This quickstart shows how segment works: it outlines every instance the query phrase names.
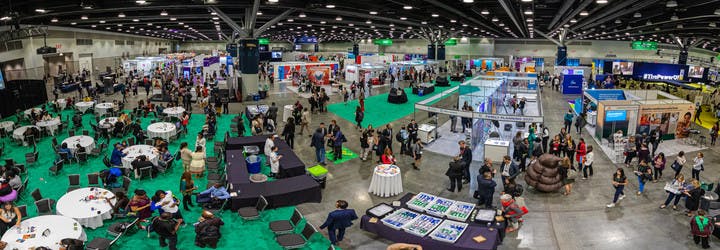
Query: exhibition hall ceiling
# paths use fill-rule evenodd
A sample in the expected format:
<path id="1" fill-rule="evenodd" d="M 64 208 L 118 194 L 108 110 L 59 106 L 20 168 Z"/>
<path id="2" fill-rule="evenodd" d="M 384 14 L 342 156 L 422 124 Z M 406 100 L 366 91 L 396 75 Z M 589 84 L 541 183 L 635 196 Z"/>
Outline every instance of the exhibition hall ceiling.
<path id="1" fill-rule="evenodd" d="M 287 41 L 300 36 L 315 36 L 320 41 L 357 40 L 371 38 L 419 38 L 438 37 L 540 38 L 546 35 L 558 40 L 563 33 L 565 39 L 643 40 L 673 43 L 679 40 L 687 45 L 716 50 L 720 47 L 717 24 L 720 20 L 720 1 L 714 0 L 470 0 L 260 0 L 122 0 L 64 0 L 60 1 L 42 0 L 1 0 L 3 8 L 0 13 L 1 24 L 53 25 L 127 33 L 181 40 L 227 40 L 255 18 L 254 30 L 263 27 L 264 32 L 255 36 Z"/>

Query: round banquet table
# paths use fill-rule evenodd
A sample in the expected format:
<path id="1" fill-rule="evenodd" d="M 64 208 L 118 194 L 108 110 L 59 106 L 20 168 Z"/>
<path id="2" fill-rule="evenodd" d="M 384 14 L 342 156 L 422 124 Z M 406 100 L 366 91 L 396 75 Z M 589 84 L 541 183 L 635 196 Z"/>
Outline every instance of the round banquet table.
<path id="1" fill-rule="evenodd" d="M 170 117 L 175 117 L 179 119 L 180 119 L 185 110 L 183 107 L 174 107 L 170 108 L 166 108 L 162 111 Z"/>
<path id="2" fill-rule="evenodd" d="M 58 118 L 52 118 L 54 119 L 43 121 L 38 122 L 37 121 L 36 126 L 43 128 L 44 128 L 49 131 L 52 136 L 54 136 L 54 133 L 57 129 L 61 122 L 62 121 Z"/>
<path id="3" fill-rule="evenodd" d="M 386 164 L 382 164 L 375 167 L 368 192 L 376 195 L 382 197 L 388 197 L 397 195 L 403 192 L 402 182 L 401 171 L 399 167 L 395 165 Z"/>
<path id="4" fill-rule="evenodd" d="M 287 122 L 287 119 L 292 116 L 292 114 L 294 107 L 293 105 L 284 105 L 283 116 L 282 122 Z"/>
<path id="5" fill-rule="evenodd" d="M 102 103 L 95 105 L 94 110 L 95 114 L 99 115 L 100 116 L 107 114 L 109 110 L 111 110 L 114 106 L 114 104 L 109 102 L 105 102 L 107 103 Z"/>
<path id="6" fill-rule="evenodd" d="M 32 249 L 43 246 L 52 249 L 60 249 L 60 241 L 67 238 L 77 239 L 86 241 L 87 237 L 83 229 L 76 220 L 60 215 L 46 215 L 23 219 L 19 228 L 14 226 L 7 231 L 2 237 L 2 241 L 8 244 L 4 249 Z M 48 236 L 41 236 L 45 230 L 49 230 Z M 27 238 L 21 242 L 17 242 L 23 238 Z M 30 230 L 34 227 L 34 230 Z"/>
<path id="7" fill-rule="evenodd" d="M 176 128 L 174 124 L 173 123 L 163 122 L 157 122 L 159 123 L 154 123 L 148 126 L 147 129 L 147 133 L 149 138 L 155 138 L 157 137 L 162 138 L 168 141 L 170 137 L 176 134 Z"/>
<path id="8" fill-rule="evenodd" d="M 76 108 L 82 113 L 83 113 L 93 106 L 94 102 L 92 101 L 88 101 L 90 102 L 79 102 L 75 104 Z"/>
<path id="9" fill-rule="evenodd" d="M 28 125 L 20 127 L 19 127 L 14 130 L 13 133 L 13 138 L 17 140 L 21 140 L 24 141 L 24 134 L 27 129 L 31 127 L 34 127 L 40 129 L 36 126 Z"/>
<path id="10" fill-rule="evenodd" d="M 93 137 L 81 135 L 78 135 L 76 136 L 69 137 L 62 141 L 62 143 L 67 143 L 68 148 L 74 151 L 77 149 L 75 144 L 80 144 L 82 147 L 86 149 L 86 153 L 92 151 L 95 147 L 95 141 Z"/>
<path id="11" fill-rule="evenodd" d="M 74 190 L 63 195 L 57 202 L 56 207 L 56 211 L 58 215 L 62 215 L 74 219 L 83 226 L 94 229 L 103 226 L 103 220 L 112 218 L 112 206 L 107 202 L 105 198 L 109 198 L 113 203 L 115 199 L 114 194 L 108 190 L 102 188 L 92 187 L 87 187 Z M 91 195 L 100 198 L 85 201 L 85 198 Z"/>
<path id="12" fill-rule="evenodd" d="M 114 127 L 118 120 L 118 117 L 106 117 L 108 118 L 101 119 L 98 124 L 99 127 L 107 129 Z M 107 125 L 108 124 L 110 125 Z"/>
<path id="13" fill-rule="evenodd" d="M 42 109 L 38 108 L 32 108 L 24 111 L 24 117 L 26 118 L 30 118 L 33 111 L 38 115 L 42 114 Z"/>
<path id="14" fill-rule="evenodd" d="M 13 130 L 13 126 L 16 124 L 12 121 L 2 121 L 4 122 L 0 122 L 0 129 L 4 129 L 7 132 L 11 132 Z"/>
<path id="15" fill-rule="evenodd" d="M 146 155 L 149 161 L 156 165 L 158 164 L 158 154 L 153 146 L 147 145 L 136 145 L 126 148 L 123 152 L 127 155 L 122 158 L 123 168 L 132 170 L 133 169 L 131 164 L 133 160 L 137 157 L 141 155 Z"/>
<path id="16" fill-rule="evenodd" d="M 64 99 L 58 99 L 55 101 L 60 109 L 63 110 L 65 109 L 67 105 L 67 101 Z"/>

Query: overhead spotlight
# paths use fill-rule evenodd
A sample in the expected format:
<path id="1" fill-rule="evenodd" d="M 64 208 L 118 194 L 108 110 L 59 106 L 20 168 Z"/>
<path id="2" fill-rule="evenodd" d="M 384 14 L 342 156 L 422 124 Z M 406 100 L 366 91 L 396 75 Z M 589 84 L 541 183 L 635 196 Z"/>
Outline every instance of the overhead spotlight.
<path id="1" fill-rule="evenodd" d="M 679 24 L 675 27 L 678 29 L 682 29 L 685 27 L 681 24 Z"/>
<path id="2" fill-rule="evenodd" d="M 407 20 L 407 18 L 405 17 L 400 17 L 400 20 Z"/>
<path id="3" fill-rule="evenodd" d="M 44 9 L 35 9 L 35 12 L 41 13 L 45 13 L 47 11 Z"/>
<path id="4" fill-rule="evenodd" d="M 334 8 L 337 7 L 333 4 L 329 3 L 324 7 L 329 8 Z"/>
<path id="5" fill-rule="evenodd" d="M 340 21 L 342 21 L 343 20 L 341 16 L 337 16 L 335 19 L 335 20 Z"/>
<path id="6" fill-rule="evenodd" d="M 615 24 L 620 24 L 623 22 L 619 19 L 616 19 L 615 22 Z"/>
<path id="7" fill-rule="evenodd" d="M 674 8 L 678 6 L 678 3 L 676 1 L 672 0 L 666 2 L 666 7 L 670 8 Z"/>
<path id="8" fill-rule="evenodd" d="M 307 17 L 305 16 L 307 15 L 303 12 L 301 12 L 298 16 L 298 17 L 303 18 Z"/>
<path id="9" fill-rule="evenodd" d="M 174 17 L 173 17 L 169 19 L 171 20 L 169 21 L 175 21 L 178 19 Z"/>
<path id="10" fill-rule="evenodd" d="M 402 7 L 404 8 L 402 9 L 409 10 L 413 9 L 413 7 L 409 5 L 406 5 Z"/>
<path id="11" fill-rule="evenodd" d="M 464 3 L 474 3 L 474 0 L 463 0 Z"/>
<path id="12" fill-rule="evenodd" d="M 77 23 L 76 22 L 72 22 L 71 25 L 77 25 Z"/>
<path id="13" fill-rule="evenodd" d="M 287 19 L 287 22 L 294 22 L 294 19 Z"/>
<path id="14" fill-rule="evenodd" d="M 643 15 L 639 12 L 635 12 L 637 13 L 634 13 L 633 17 L 636 18 L 641 18 L 642 16 Z"/>
<path id="15" fill-rule="evenodd" d="M 581 16 L 587 16 L 590 14 L 586 11 L 582 11 L 578 14 Z"/>
<path id="16" fill-rule="evenodd" d="M 260 11 L 259 11 L 255 14 L 259 15 L 263 15 L 264 14 Z"/>
<path id="17" fill-rule="evenodd" d="M 500 20 L 496 17 L 494 17 L 490 20 L 493 22 L 497 22 Z"/>
<path id="18" fill-rule="evenodd" d="M 272 3 L 276 3 L 279 1 L 277 0 L 268 0 L 268 2 Z"/>
<path id="19" fill-rule="evenodd" d="M 520 2 L 533 2 L 533 0 L 523 0 Z"/>
<path id="20" fill-rule="evenodd" d="M 599 4 L 604 4 L 608 3 L 608 0 L 597 0 L 596 3 Z"/>
<path id="21" fill-rule="evenodd" d="M 166 16 L 169 14 L 167 12 L 163 10 L 164 11 L 161 11 L 160 15 L 162 16 Z"/>
<path id="22" fill-rule="evenodd" d="M 138 4 L 144 4 L 147 2 L 144 0 L 136 0 L 135 2 Z"/>
<path id="23" fill-rule="evenodd" d="M 135 22 L 139 22 L 139 19 L 134 19 L 131 21 Z"/>
<path id="24" fill-rule="evenodd" d="M 82 16 L 81 17 L 82 20 L 87 20 L 88 18 L 88 16 L 84 15 Z"/>
<path id="25" fill-rule="evenodd" d="M 481 12 L 482 15 L 486 15 L 490 14 L 489 10 L 485 9 L 484 8 Z"/>
<path id="26" fill-rule="evenodd" d="M 449 21 L 452 23 L 456 23 L 457 21 L 453 19 Z"/>
<path id="27" fill-rule="evenodd" d="M 531 23 L 529 22 L 533 22 L 535 21 L 531 18 L 527 18 L 526 21 L 526 22 Z"/>
<path id="28" fill-rule="evenodd" d="M 571 19 L 570 21 L 571 23 L 575 23 L 578 21 L 575 19 Z"/>
<path id="29" fill-rule="evenodd" d="M 525 10 L 524 13 L 524 14 L 528 15 L 532 15 L 533 13 L 532 9 L 529 8 Z"/>
<path id="30" fill-rule="evenodd" d="M 430 15 L 435 18 L 439 17 L 439 14 L 434 13 L 432 14 Z"/>
<path id="31" fill-rule="evenodd" d="M 103 24 L 107 22 L 105 20 L 101 20 L 100 19 L 99 23 Z"/>
<path id="32" fill-rule="evenodd" d="M 371 20 L 368 20 L 364 23 L 369 24 L 373 23 L 372 22 Z"/>

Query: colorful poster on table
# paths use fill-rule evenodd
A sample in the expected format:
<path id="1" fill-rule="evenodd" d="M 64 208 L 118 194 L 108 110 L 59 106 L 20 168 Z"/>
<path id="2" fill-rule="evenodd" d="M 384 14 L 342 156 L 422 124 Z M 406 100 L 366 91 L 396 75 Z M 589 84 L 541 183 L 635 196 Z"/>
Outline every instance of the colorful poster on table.
<path id="1" fill-rule="evenodd" d="M 312 82 L 317 85 L 326 85 L 330 84 L 330 77 L 331 67 L 325 66 L 317 66 L 313 67 L 307 67 L 308 79 Z"/>

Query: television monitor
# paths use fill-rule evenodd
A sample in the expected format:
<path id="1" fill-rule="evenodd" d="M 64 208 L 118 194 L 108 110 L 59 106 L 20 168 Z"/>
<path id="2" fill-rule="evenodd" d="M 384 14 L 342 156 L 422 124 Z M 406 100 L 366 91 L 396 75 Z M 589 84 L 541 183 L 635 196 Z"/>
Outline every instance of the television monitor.
<path id="1" fill-rule="evenodd" d="M 6 89 L 5 88 L 5 81 L 4 74 L 1 69 L 0 72 L 0 90 Z"/>
<path id="2" fill-rule="evenodd" d="M 634 63 L 632 62 L 620 62 L 614 61 L 616 62 L 613 62 L 612 70 L 612 74 L 617 75 L 632 75 L 633 73 Z"/>
<path id="3" fill-rule="evenodd" d="M 302 50 L 302 45 L 298 44 L 294 46 L 294 50 L 298 51 L 301 50 Z"/>
<path id="4" fill-rule="evenodd" d="M 702 66 L 696 66 L 690 65 L 688 71 L 688 77 L 693 78 L 701 78 L 703 77 L 704 69 Z"/>
<path id="5" fill-rule="evenodd" d="M 607 110 L 605 114 L 605 122 L 611 122 L 622 121 L 626 121 L 627 119 L 627 111 L 625 110 Z"/>
<path id="6" fill-rule="evenodd" d="M 272 51 L 271 54 L 271 58 L 276 59 L 281 59 L 282 57 L 282 52 L 280 51 Z"/>

